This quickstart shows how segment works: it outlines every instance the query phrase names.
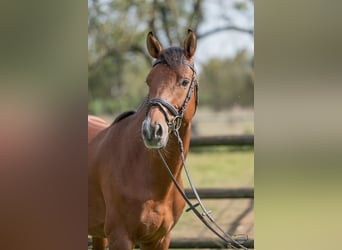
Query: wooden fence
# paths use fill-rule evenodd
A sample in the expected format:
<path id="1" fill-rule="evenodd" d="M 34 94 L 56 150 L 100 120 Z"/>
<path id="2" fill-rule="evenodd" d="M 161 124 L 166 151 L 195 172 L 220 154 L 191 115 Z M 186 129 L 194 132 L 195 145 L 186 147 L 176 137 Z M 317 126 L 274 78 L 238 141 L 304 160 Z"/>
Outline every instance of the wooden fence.
<path id="1" fill-rule="evenodd" d="M 216 249 L 235 249 L 239 247 L 234 243 L 232 241 L 230 244 L 226 243 L 221 240 L 209 238 L 199 238 L 195 239 L 189 238 L 177 238 L 179 239 L 175 239 L 171 240 L 170 247 L 168 248 L 173 249 L 188 248 L 205 249 L 209 248 Z M 249 249 L 254 249 L 254 239 L 249 239 L 240 243 L 245 247 Z"/>
<path id="2" fill-rule="evenodd" d="M 212 146 L 223 146 L 221 145 L 230 146 L 254 146 L 254 136 L 252 135 L 233 135 L 229 136 L 216 136 L 204 137 L 200 136 L 192 137 L 190 143 L 190 147 Z"/>
<path id="3" fill-rule="evenodd" d="M 234 199 L 249 198 L 253 199 L 254 197 L 254 189 L 252 188 L 198 188 L 197 191 L 201 199 Z M 185 189 L 187 196 L 191 199 L 196 197 L 191 189 Z"/>

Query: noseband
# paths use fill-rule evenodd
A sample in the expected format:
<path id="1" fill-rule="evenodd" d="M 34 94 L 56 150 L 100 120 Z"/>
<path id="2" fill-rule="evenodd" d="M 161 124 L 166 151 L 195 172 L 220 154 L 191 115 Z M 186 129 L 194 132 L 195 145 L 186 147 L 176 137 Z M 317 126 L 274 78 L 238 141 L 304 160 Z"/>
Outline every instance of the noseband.
<path id="1" fill-rule="evenodd" d="M 169 128 L 173 131 L 177 130 L 180 128 L 181 124 L 185 111 L 186 108 L 191 98 L 193 92 L 196 86 L 196 106 L 197 108 L 198 100 L 198 82 L 196 78 L 197 74 L 193 65 L 189 63 L 185 62 L 183 62 L 183 63 L 191 68 L 193 72 L 193 76 L 191 82 L 187 95 L 182 106 L 178 111 L 172 104 L 165 100 L 160 98 L 152 98 L 148 100 L 147 101 L 147 108 L 146 115 L 148 114 L 152 106 L 156 106 L 160 108 L 160 109 L 163 113 Z M 153 67 L 160 63 L 164 63 L 163 62 L 162 60 L 156 60 L 158 61 L 154 62 Z M 168 116 L 167 110 L 173 115 L 173 119 L 170 119 L 169 114 Z M 196 84 L 197 81 L 197 86 Z"/>

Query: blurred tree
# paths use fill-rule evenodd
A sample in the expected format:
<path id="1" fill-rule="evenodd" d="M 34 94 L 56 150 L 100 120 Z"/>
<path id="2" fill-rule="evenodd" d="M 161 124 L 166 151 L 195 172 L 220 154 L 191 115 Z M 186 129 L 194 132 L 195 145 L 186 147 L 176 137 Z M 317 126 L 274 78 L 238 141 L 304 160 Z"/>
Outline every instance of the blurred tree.
<path id="1" fill-rule="evenodd" d="M 216 110 L 218 110 L 231 107 L 235 105 L 246 106 L 253 106 L 254 102 L 254 85 L 252 63 L 254 59 L 249 56 L 245 51 L 239 51 L 234 59 L 213 59 L 203 66 L 200 79 L 201 85 L 200 99 L 202 105 L 210 106 Z"/>
<path id="2" fill-rule="evenodd" d="M 137 0 L 88 0 L 88 70 L 89 74 L 88 81 L 88 112 L 93 113 L 110 113 L 135 108 L 141 101 L 147 90 L 144 81 L 152 61 L 145 48 L 145 41 L 147 32 L 152 30 L 164 46 L 177 45 L 182 44 L 187 28 L 191 27 L 197 34 L 199 39 L 224 30 L 233 30 L 253 34 L 253 31 L 234 26 L 226 15 L 227 25 L 200 33 L 198 31 L 204 17 L 204 0 L 177 1 L 169 0 L 147 0 L 143 1 Z M 248 6 L 241 0 L 234 8 L 243 12 Z M 220 0 L 216 4 L 223 4 Z"/>

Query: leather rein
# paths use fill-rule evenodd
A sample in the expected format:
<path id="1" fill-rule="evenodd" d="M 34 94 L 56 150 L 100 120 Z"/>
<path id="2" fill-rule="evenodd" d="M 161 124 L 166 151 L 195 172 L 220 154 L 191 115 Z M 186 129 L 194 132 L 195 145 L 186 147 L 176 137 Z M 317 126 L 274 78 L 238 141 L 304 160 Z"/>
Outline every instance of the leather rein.
<path id="1" fill-rule="evenodd" d="M 198 103 L 198 85 L 197 74 L 193 65 L 186 62 L 182 63 L 187 65 L 192 69 L 193 73 L 191 84 L 184 102 L 182 106 L 178 111 L 174 106 L 164 99 L 158 98 L 154 98 L 147 100 L 147 114 L 152 106 L 158 106 L 162 111 L 169 127 L 174 135 L 177 139 L 179 146 L 182 163 L 189 183 L 197 201 L 194 205 L 187 196 L 184 191 L 178 183 L 159 148 L 157 151 L 163 163 L 165 168 L 178 191 L 189 207 L 186 212 L 192 210 L 196 216 L 200 219 L 203 224 L 218 237 L 222 240 L 224 245 L 235 249 L 241 248 L 247 250 L 247 248 L 241 244 L 249 238 L 246 236 L 241 239 L 234 239 L 219 226 L 211 215 L 210 216 L 211 211 L 208 211 L 201 200 L 191 178 L 185 159 L 183 142 L 179 134 L 179 129 L 180 129 L 185 110 L 191 98 L 193 92 L 196 86 L 196 108 Z M 167 110 L 174 116 L 173 120 L 169 117 L 166 110 Z M 157 61 L 153 65 L 153 67 L 162 61 Z M 201 211 L 196 207 L 200 207 Z"/>

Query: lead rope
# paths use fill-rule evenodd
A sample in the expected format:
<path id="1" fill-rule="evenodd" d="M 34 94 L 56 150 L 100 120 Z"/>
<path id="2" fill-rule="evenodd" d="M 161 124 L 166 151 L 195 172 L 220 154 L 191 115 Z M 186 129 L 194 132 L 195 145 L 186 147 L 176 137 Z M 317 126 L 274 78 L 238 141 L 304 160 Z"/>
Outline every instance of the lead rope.
<path id="1" fill-rule="evenodd" d="M 207 210 L 201 200 L 193 183 L 185 161 L 183 143 L 176 128 L 173 132 L 178 141 L 179 146 L 180 150 L 182 163 L 184 167 L 188 181 L 198 203 L 193 205 L 185 193 L 179 185 L 177 181 L 173 175 L 164 157 L 159 149 L 157 149 L 159 155 L 162 160 L 167 171 L 171 179 L 175 185 L 177 189 L 189 207 L 186 211 L 192 210 L 195 214 L 202 222 L 205 226 L 209 229 L 217 236 L 226 243 L 225 247 L 230 247 L 234 249 L 239 249 L 232 244 L 232 243 L 245 250 L 247 250 L 247 248 L 234 239 L 219 226 L 210 214 L 212 212 Z M 201 207 L 202 213 L 195 208 L 199 205 Z M 217 230 L 210 224 L 210 222 L 215 226 Z M 209 218 L 209 222 L 205 219 L 205 218 Z M 217 232 L 218 229 L 221 233 Z"/>

